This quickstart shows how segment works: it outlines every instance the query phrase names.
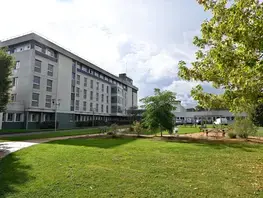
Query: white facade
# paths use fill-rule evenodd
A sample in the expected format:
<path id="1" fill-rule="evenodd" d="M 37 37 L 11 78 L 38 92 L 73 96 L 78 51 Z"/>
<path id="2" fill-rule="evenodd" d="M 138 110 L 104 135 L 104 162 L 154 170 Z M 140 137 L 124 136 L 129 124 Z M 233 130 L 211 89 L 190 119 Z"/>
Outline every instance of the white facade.
<path id="1" fill-rule="evenodd" d="M 5 122 L 22 122 L 26 120 L 29 122 L 40 122 L 53 119 L 55 110 L 60 114 L 67 114 L 70 116 L 61 115 L 63 123 L 67 118 L 69 123 L 73 120 L 72 116 L 77 115 L 77 120 L 87 120 L 87 116 L 96 115 L 97 119 L 108 120 L 112 117 L 127 117 L 127 110 L 132 107 L 137 106 L 137 94 L 138 88 L 133 85 L 131 79 L 126 76 L 126 74 L 121 74 L 117 77 L 51 42 L 33 33 L 0 43 L 0 47 L 8 47 L 8 52 L 14 56 L 16 63 L 13 73 L 13 87 L 11 91 L 12 99 L 8 105 L 2 120 Z M 115 94 L 111 92 L 116 86 L 121 91 Z M 113 97 L 117 97 L 117 103 L 112 103 Z"/>

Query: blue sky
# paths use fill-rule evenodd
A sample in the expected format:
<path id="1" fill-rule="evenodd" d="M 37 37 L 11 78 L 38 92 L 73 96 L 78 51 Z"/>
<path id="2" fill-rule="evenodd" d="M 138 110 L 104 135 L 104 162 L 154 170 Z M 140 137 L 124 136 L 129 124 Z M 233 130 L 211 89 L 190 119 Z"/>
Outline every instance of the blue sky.
<path id="1" fill-rule="evenodd" d="M 1 22 L 3 27 L 0 32 L 0 40 L 33 31 L 47 38 L 105 69 L 115 74 L 127 71 L 128 76 L 134 79 L 135 85 L 139 87 L 139 98 L 152 94 L 155 87 L 175 91 L 184 105 L 190 107 L 196 104 L 189 95 L 192 87 L 196 86 L 198 82 L 186 82 L 178 78 L 177 73 L 178 69 L 177 65 L 179 60 L 184 60 L 189 63 L 194 60 L 194 53 L 196 49 L 192 44 L 192 40 L 193 36 L 198 35 L 202 21 L 208 18 L 209 14 L 204 12 L 202 7 L 194 0 L 100 0 L 96 1 L 90 0 L 8 0 L 1 0 L 1 7 L 12 7 L 12 13 L 7 9 L 0 12 L 0 18 L 10 17 L 8 19 Z M 208 83 L 203 83 L 205 90 L 211 92 L 216 92 Z"/>

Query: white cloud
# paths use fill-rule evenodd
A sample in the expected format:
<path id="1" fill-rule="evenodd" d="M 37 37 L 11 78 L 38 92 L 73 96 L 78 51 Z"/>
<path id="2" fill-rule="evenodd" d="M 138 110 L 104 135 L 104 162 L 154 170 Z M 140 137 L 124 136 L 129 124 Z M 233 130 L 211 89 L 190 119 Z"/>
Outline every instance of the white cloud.
<path id="1" fill-rule="evenodd" d="M 174 87 L 182 94 L 185 103 L 191 103 L 191 98 L 188 97 L 192 83 L 180 81 L 176 81 L 177 75 L 177 62 L 182 59 L 190 62 L 193 58 L 194 49 L 191 43 L 191 39 L 193 35 L 198 34 L 197 27 L 192 27 L 185 33 L 187 18 L 183 24 L 184 19 L 180 15 L 180 6 L 184 4 L 183 0 L 167 3 L 149 0 L 143 1 L 102 0 L 98 1 L 88 0 L 6 0 L 1 0 L 1 8 L 0 17 L 5 20 L 1 21 L 0 39 L 18 35 L 33 31 L 48 38 L 54 42 L 103 68 L 116 75 L 123 72 L 127 72 L 130 77 L 134 79 L 134 84 L 140 88 L 139 97 L 143 97 L 153 92 L 153 88 L 157 87 L 162 88 L 165 86 L 171 89 Z M 191 8 L 185 4 L 189 10 L 195 10 L 195 7 Z M 188 16 L 194 18 L 190 13 Z M 10 13 L 10 8 L 12 8 L 12 13 Z M 199 21 L 195 23 L 198 25 Z"/>

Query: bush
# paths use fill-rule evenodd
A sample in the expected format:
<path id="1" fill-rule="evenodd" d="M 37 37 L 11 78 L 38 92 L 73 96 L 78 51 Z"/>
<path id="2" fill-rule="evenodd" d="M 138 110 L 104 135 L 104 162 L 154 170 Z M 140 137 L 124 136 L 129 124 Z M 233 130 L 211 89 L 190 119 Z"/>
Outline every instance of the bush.
<path id="1" fill-rule="evenodd" d="M 133 123 L 133 128 L 134 130 L 137 134 L 137 136 L 140 136 L 141 132 L 142 134 L 143 128 L 140 122 L 136 121 Z"/>
<path id="2" fill-rule="evenodd" d="M 236 133 L 232 132 L 229 132 L 228 134 L 229 138 L 234 139 L 237 137 Z"/>
<path id="3" fill-rule="evenodd" d="M 117 136 L 118 126 L 117 124 L 113 124 L 110 126 L 111 132 L 110 132 L 113 138 Z"/>
<path id="4" fill-rule="evenodd" d="M 253 124 L 252 120 L 247 117 L 245 118 L 236 118 L 236 120 L 234 124 L 234 130 L 237 135 L 241 138 L 246 138 L 250 135 L 255 135 L 257 132 L 257 127 Z"/>
<path id="5" fill-rule="evenodd" d="M 54 129 L 55 127 L 55 121 L 44 121 L 46 122 L 41 122 L 40 125 L 40 129 Z M 59 128 L 59 123 L 57 120 L 56 127 L 57 128 Z"/>

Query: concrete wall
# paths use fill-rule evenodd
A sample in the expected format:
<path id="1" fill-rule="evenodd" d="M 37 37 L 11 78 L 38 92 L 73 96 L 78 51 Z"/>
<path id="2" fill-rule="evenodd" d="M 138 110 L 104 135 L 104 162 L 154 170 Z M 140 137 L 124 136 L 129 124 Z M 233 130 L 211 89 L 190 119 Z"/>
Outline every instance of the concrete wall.
<path id="1" fill-rule="evenodd" d="M 132 89 L 133 88 L 128 87 L 127 90 L 127 109 L 130 109 L 128 108 L 133 107 L 133 101 L 132 96 L 133 98 Z"/>

